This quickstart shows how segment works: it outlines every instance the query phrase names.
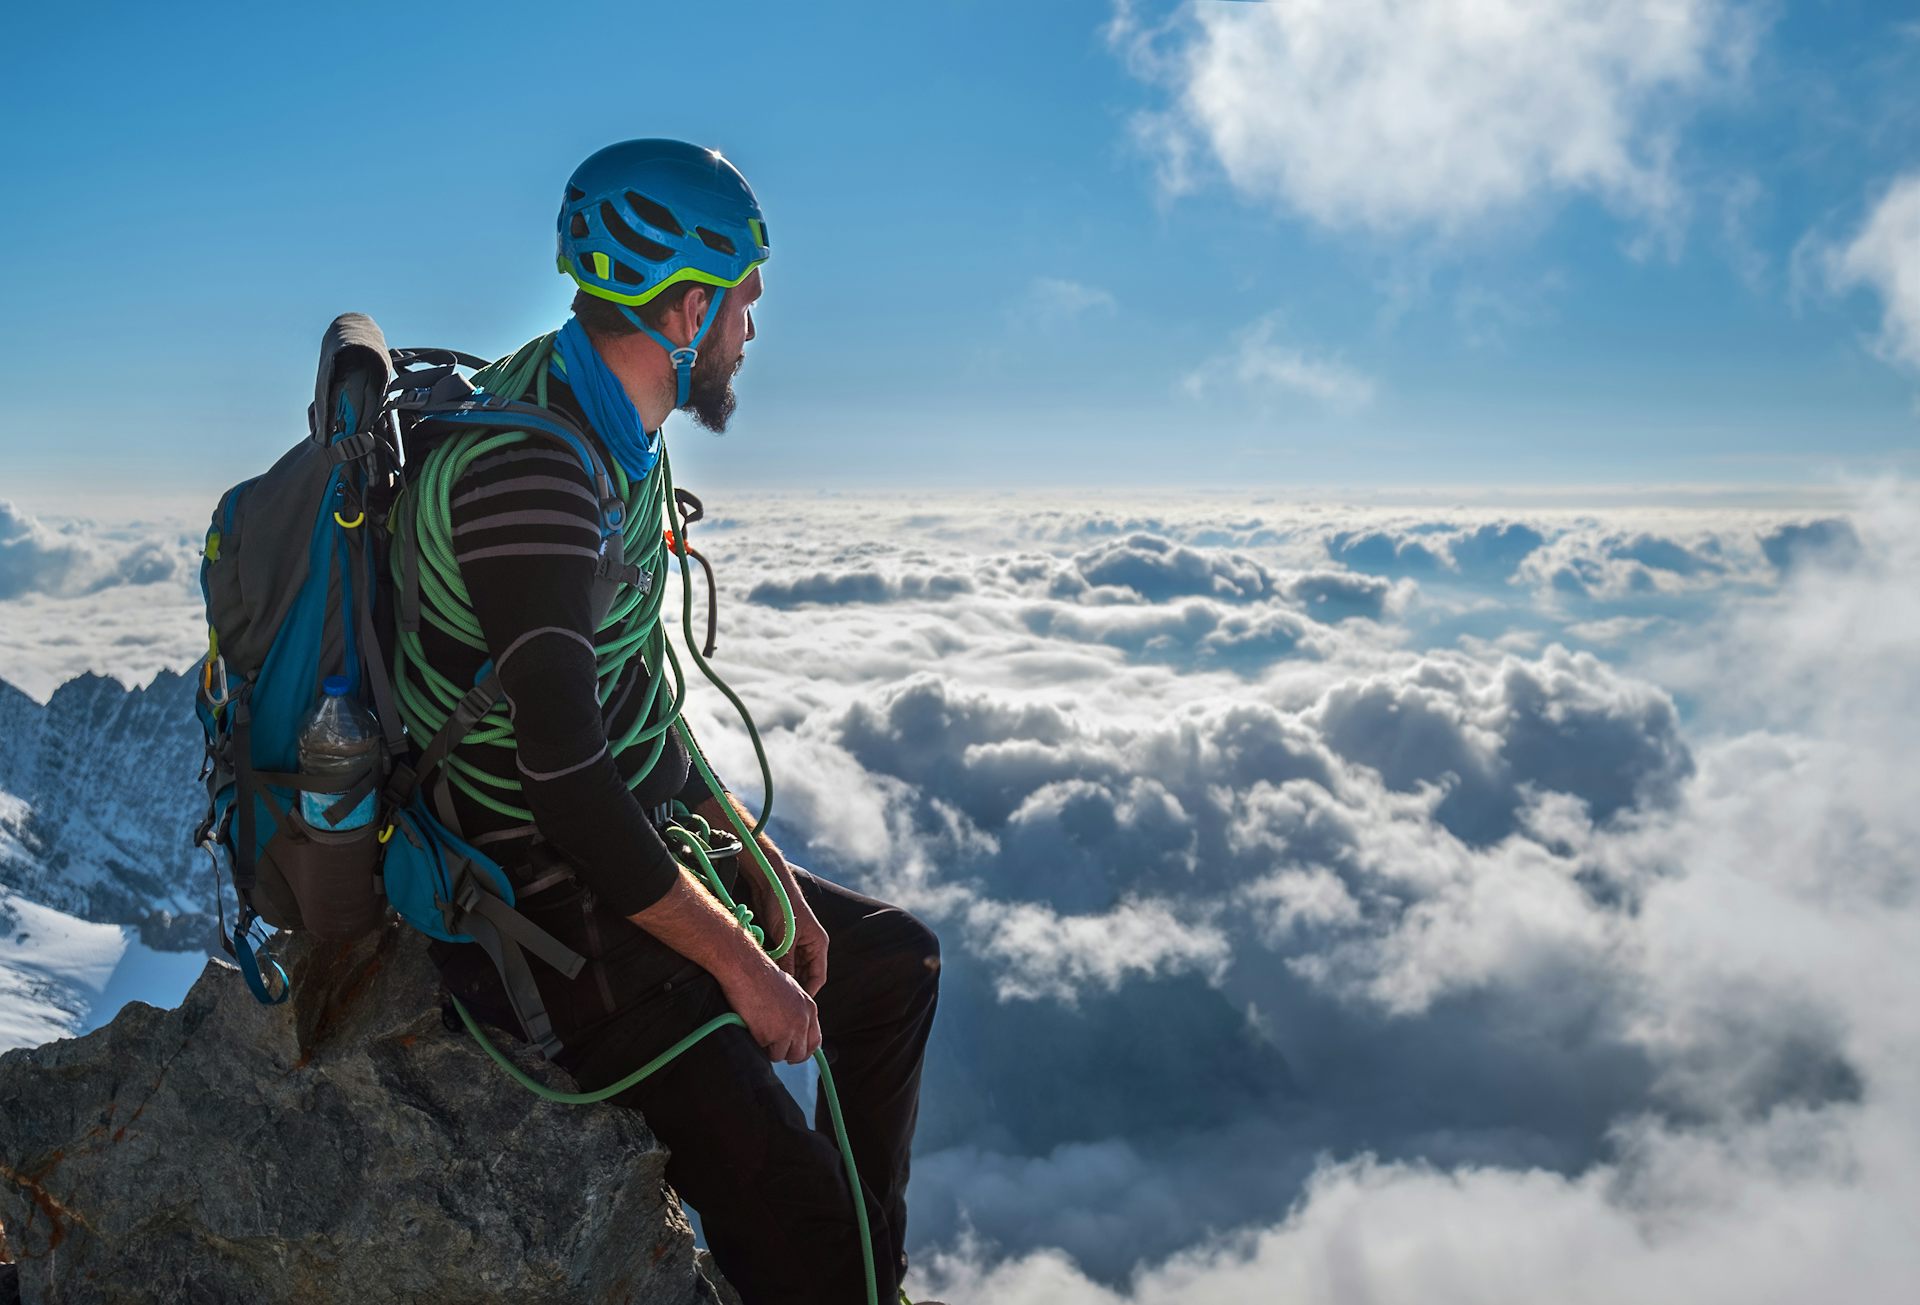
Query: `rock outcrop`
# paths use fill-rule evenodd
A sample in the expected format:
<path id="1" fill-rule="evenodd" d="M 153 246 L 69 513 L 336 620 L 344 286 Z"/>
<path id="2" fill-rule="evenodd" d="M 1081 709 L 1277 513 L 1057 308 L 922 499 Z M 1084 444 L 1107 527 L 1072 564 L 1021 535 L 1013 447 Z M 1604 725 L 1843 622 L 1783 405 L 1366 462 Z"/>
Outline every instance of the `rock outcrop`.
<path id="1" fill-rule="evenodd" d="M 422 937 L 396 922 L 356 945 L 320 945 L 282 932 L 269 945 L 293 980 L 294 998 L 276 1007 L 256 1003 L 237 969 L 213 960 L 177 1010 L 134 1003 L 92 1034 L 0 1055 L 0 1261 L 15 1260 L 24 1303 L 142 1300 L 192 1302 L 624 1302 L 628 1305 L 678 1305 L 722 1299 L 696 1262 L 692 1232 L 663 1176 L 666 1156 L 637 1113 L 617 1107 L 556 1104 L 534 1096 L 490 1060 L 456 1019 L 449 1028 Z M 565 1092 L 574 1086 L 524 1045 L 491 1028 L 488 1036 L 532 1075 Z"/>

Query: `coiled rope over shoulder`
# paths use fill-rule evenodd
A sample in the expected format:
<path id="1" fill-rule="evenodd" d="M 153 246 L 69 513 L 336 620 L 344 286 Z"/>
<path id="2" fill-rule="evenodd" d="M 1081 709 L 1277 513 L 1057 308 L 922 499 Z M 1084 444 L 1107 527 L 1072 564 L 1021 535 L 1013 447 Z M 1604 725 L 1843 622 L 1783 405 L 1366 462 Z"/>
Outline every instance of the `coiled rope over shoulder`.
<path id="1" fill-rule="evenodd" d="M 773 960 L 785 956 L 795 941 L 792 904 L 757 840 L 771 812 L 773 782 L 761 738 L 744 704 L 704 658 L 692 629 L 693 596 L 685 520 L 678 513 L 664 442 L 657 464 L 635 485 L 616 462 L 610 469 L 622 508 L 618 527 L 628 563 L 659 577 L 669 554 L 676 559 L 682 582 L 682 631 L 687 654 L 736 709 L 751 738 L 762 781 L 763 805 L 750 829 L 729 802 L 722 802 L 729 821 L 769 885 L 782 917 L 779 944 L 770 948 L 750 909 L 729 895 L 710 859 L 712 827 L 676 801 L 673 809 L 692 828 L 672 827 L 663 832 L 672 846 Z M 416 552 L 421 618 L 457 641 L 485 653 L 485 642 L 454 557 L 450 500 L 453 486 L 473 462 L 496 449 L 543 437 L 526 431 L 488 429 L 459 432 L 433 447 L 395 505 L 391 520 L 397 541 L 408 530 Z M 603 710 L 628 662 L 641 657 L 649 683 L 634 725 L 608 744 L 616 758 L 635 747 L 647 747 L 628 782 L 630 790 L 646 778 L 664 748 L 666 731 L 675 729 L 711 792 L 724 792 L 682 716 L 686 679 L 659 617 L 666 587 L 657 583 L 644 591 L 624 586 L 595 634 L 598 694 Z M 397 642 L 396 699 L 412 738 L 433 738 L 468 690 L 429 666 L 417 631 L 402 631 Z M 525 1074 L 491 1043 L 460 999 L 451 997 L 459 1016 L 486 1053 L 524 1087 L 546 1100 L 577 1105 L 605 1101 L 650 1076 L 715 1030 L 745 1021 L 735 1012 L 713 1018 L 625 1077 L 591 1093 L 561 1093 Z M 539 338 L 474 375 L 477 389 L 546 406 L 554 351 L 554 335 Z M 852 1197 L 863 1250 L 867 1302 L 878 1305 L 869 1223 L 862 1189 L 824 1049 L 811 1057 L 820 1075 Z M 523 788 L 516 778 L 496 776 L 450 753 L 443 769 L 448 781 L 481 805 L 526 824 L 533 814 L 517 801 Z M 462 743 L 514 749 L 513 722 L 497 706 L 479 720 Z M 401 549 L 395 548 L 396 585 L 401 585 Z"/>

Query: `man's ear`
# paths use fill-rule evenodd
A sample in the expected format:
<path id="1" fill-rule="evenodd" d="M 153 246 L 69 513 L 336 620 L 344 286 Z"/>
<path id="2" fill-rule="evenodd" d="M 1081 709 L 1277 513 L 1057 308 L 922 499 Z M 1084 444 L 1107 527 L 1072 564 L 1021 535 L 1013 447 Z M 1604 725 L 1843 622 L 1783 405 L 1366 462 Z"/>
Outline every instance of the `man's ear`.
<path id="1" fill-rule="evenodd" d="M 692 341 L 711 304 L 713 291 L 705 285 L 694 285 L 682 298 L 673 315 L 675 328 L 669 337 L 682 344 Z"/>

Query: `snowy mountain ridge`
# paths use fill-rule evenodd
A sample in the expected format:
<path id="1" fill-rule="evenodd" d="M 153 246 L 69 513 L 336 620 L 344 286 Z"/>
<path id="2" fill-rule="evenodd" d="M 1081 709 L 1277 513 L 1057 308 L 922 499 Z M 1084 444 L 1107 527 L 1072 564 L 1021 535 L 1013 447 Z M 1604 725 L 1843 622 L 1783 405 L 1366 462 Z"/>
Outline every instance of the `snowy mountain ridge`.
<path id="1" fill-rule="evenodd" d="M 191 676 L 163 671 L 147 686 L 129 689 L 113 678 L 88 673 L 60 685 L 44 706 L 0 679 L 0 885 L 19 897 L 92 923 L 130 925 L 149 948 L 176 952 L 217 947 L 212 863 L 189 840 L 206 801 L 197 773 L 204 743 L 192 710 Z"/>
<path id="2" fill-rule="evenodd" d="M 163 671 L 149 686 L 130 689 L 114 679 L 89 673 L 63 684 L 44 705 L 0 679 L 0 1051 L 85 1033 L 111 1018 L 129 998 L 170 1003 L 202 969 L 207 953 L 218 948 L 210 862 L 188 842 L 204 802 L 204 790 L 196 778 L 202 738 L 192 713 L 192 682 L 187 676 Z"/>

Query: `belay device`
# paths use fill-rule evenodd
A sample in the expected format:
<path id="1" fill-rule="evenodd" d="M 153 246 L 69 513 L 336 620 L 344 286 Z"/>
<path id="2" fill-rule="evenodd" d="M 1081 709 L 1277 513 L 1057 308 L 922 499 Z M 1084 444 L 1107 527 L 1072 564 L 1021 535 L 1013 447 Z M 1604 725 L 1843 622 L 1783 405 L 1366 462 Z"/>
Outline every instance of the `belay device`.
<path id="1" fill-rule="evenodd" d="M 337 942 L 356 939 L 383 926 L 389 905 L 414 928 L 449 942 L 479 942 L 494 961 L 522 1027 L 549 1057 L 558 1047 L 526 954 L 573 978 L 586 961 L 516 910 L 514 887 L 502 866 L 467 842 L 437 816 L 426 796 L 453 751 L 500 701 L 498 677 L 490 673 L 451 701 L 430 738 L 410 734 L 396 698 L 392 653 L 420 606 L 411 514 L 393 512 L 411 469 L 430 455 L 427 428 L 479 426 L 556 441 L 580 459 L 598 493 L 603 543 L 595 606 L 621 586 L 651 585 L 655 577 L 631 561 L 638 524 L 658 548 L 660 524 L 632 522 L 593 441 L 548 407 L 475 390 L 459 369 L 487 369 L 487 361 L 452 350 L 389 350 L 378 326 L 363 314 L 345 314 L 331 323 L 323 339 L 308 434 L 264 473 L 227 489 L 213 511 L 200 569 L 210 643 L 199 672 L 196 711 L 205 731 L 206 814 L 194 836 L 216 866 L 229 871 L 239 906 L 230 931 L 220 905 L 221 940 L 259 1002 L 276 1005 L 291 995 L 289 977 L 269 955 L 272 981 L 260 966 L 261 923 Z M 367 773 L 324 781 L 297 773 L 297 734 L 331 676 L 342 676 L 379 721 L 380 747 Z M 664 451 L 653 474 L 663 477 L 667 549 L 681 561 L 686 650 L 742 713 L 754 743 L 770 808 L 771 777 L 757 733 L 739 700 L 712 670 L 714 580 L 705 559 L 687 545 L 686 525 L 702 515 L 698 498 L 672 488 Z M 721 1026 L 745 1023 L 734 1013 L 716 1017 L 620 1081 L 592 1093 L 558 1093 L 526 1075 L 489 1041 L 456 996 L 458 1014 L 488 1054 L 522 1084 L 546 1099 L 584 1104 L 618 1095 Z M 726 891 L 711 859 L 724 853 L 704 819 L 684 812 L 663 834 L 759 942 L 765 935 Z M 877 1299 L 866 1208 L 824 1050 L 813 1055 L 824 1085 L 866 1255 L 867 1300 Z M 792 946 L 791 905 L 756 840 L 768 812 L 749 830 L 725 802 L 740 843 L 757 861 L 786 917 L 775 960 Z M 330 796 L 325 818 L 332 825 L 375 794 L 375 820 L 350 831 L 311 826 L 301 813 L 300 791 Z M 709 613 L 704 655 L 692 637 L 690 556 L 707 570 Z M 683 722 L 674 719 L 692 759 L 714 793 L 723 791 Z"/>

